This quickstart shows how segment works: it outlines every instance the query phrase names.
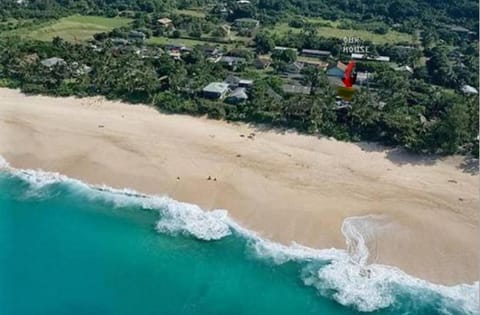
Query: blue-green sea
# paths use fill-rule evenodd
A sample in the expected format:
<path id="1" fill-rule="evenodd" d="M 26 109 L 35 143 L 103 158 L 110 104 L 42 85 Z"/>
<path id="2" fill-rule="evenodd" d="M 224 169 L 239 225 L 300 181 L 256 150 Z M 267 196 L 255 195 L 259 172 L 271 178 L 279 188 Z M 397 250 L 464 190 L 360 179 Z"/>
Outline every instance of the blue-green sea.
<path id="1" fill-rule="evenodd" d="M 359 266 L 349 260 L 347 253 L 341 250 L 314 250 L 297 245 L 285 246 L 264 240 L 239 226 L 223 211 L 205 212 L 193 205 L 180 203 L 165 197 L 146 196 L 130 191 L 120 191 L 102 187 L 95 187 L 55 174 L 37 171 L 24 171 L 5 168 L 0 173 L 0 315 L 109 314 L 229 314 L 379 314 L 476 314 L 478 309 L 478 284 L 446 287 L 434 285 L 409 276 L 399 270 L 385 266 Z"/>

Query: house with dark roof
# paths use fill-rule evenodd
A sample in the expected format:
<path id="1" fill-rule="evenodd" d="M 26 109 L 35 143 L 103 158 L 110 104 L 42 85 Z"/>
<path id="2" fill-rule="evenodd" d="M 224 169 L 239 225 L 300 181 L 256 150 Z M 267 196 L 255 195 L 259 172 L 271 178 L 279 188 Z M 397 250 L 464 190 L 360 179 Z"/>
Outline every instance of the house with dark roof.
<path id="1" fill-rule="evenodd" d="M 246 59 L 241 57 L 225 56 L 223 56 L 218 59 L 218 61 L 219 63 L 228 68 L 232 70 L 235 70 L 240 66 L 246 63 Z"/>
<path id="2" fill-rule="evenodd" d="M 291 74 L 300 74 L 305 65 L 304 64 L 303 62 L 299 62 L 297 61 L 286 65 L 285 70 L 286 73 Z"/>
<path id="3" fill-rule="evenodd" d="M 331 56 L 331 52 L 330 51 L 322 50 L 306 49 L 302 49 L 301 54 L 302 56 L 320 58 L 328 58 Z"/>
<path id="4" fill-rule="evenodd" d="M 238 87 L 249 88 L 251 88 L 253 85 L 253 80 L 245 79 L 232 75 L 228 75 L 224 81 L 224 83 L 226 83 L 229 85 L 230 89 L 234 89 Z"/>
<path id="5" fill-rule="evenodd" d="M 225 100 L 225 102 L 232 104 L 239 104 L 247 101 L 248 100 L 248 96 L 246 90 L 247 89 L 243 87 L 239 87 L 237 88 L 231 92 Z"/>
<path id="6" fill-rule="evenodd" d="M 271 63 L 271 60 L 267 58 L 260 58 L 260 57 L 256 59 L 255 58 L 254 65 L 257 69 L 265 69 L 269 67 Z"/>
<path id="7" fill-rule="evenodd" d="M 223 82 L 228 84 L 231 89 L 237 88 L 241 79 L 239 77 L 232 75 L 228 75 Z"/>
<path id="8" fill-rule="evenodd" d="M 199 45 L 201 46 L 197 46 L 197 47 L 202 53 L 208 57 L 212 57 L 214 58 L 218 57 L 222 55 L 222 52 L 220 48 L 216 46 L 212 45 Z"/>

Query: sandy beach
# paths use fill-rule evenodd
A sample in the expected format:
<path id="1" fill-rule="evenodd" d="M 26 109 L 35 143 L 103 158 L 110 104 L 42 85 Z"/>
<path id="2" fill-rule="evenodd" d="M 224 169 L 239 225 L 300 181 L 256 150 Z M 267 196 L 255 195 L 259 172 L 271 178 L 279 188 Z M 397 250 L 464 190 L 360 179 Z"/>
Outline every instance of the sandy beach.
<path id="1" fill-rule="evenodd" d="M 470 283 L 479 279 L 478 260 L 479 239 L 478 222 L 478 174 L 463 157 L 434 158 L 411 155 L 397 149 L 388 149 L 372 144 L 357 144 L 237 124 L 179 115 L 166 115 L 144 105 L 129 105 L 97 98 L 56 98 L 41 96 L 27 96 L 15 90 L 0 89 L 0 154 L 14 167 L 54 171 L 94 184 L 104 184 L 117 188 L 132 188 L 145 193 L 167 195 L 177 200 L 198 204 L 207 210 L 220 208 L 227 209 L 234 219 L 265 237 L 287 244 L 294 242 L 317 248 L 346 248 L 341 229 L 343 220 L 348 217 L 372 215 L 379 216 L 382 220 L 372 220 L 369 230 L 370 262 L 392 265 L 418 277 L 442 284 Z"/>

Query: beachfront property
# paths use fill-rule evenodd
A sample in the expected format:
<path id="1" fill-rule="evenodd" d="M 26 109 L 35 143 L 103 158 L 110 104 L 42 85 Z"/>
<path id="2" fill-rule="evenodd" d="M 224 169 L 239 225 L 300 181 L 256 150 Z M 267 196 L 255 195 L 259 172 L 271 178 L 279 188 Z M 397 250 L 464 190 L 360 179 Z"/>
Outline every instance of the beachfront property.
<path id="1" fill-rule="evenodd" d="M 238 104 L 246 102 L 248 100 L 248 96 L 245 87 L 237 87 L 236 89 L 231 92 L 225 100 L 225 102 L 232 104 Z"/>
<path id="2" fill-rule="evenodd" d="M 204 87 L 202 91 L 205 98 L 212 99 L 224 99 L 229 90 L 229 84 L 224 82 L 212 82 L 210 83 Z"/>

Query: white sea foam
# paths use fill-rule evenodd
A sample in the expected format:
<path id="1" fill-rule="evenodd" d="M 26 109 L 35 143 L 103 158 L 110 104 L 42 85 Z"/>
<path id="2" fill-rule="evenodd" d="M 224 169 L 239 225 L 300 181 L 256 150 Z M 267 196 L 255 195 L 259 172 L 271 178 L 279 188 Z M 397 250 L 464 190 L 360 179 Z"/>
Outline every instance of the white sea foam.
<path id="1" fill-rule="evenodd" d="M 10 167 L 10 166 L 8 162 L 0 155 L 0 169 L 6 168 L 5 169 L 11 168 Z"/>
<path id="2" fill-rule="evenodd" d="M 124 190 L 119 190 L 103 186 L 97 186 L 96 189 L 105 192 L 110 193 L 110 195 L 101 195 L 105 198 L 108 198 L 114 202 L 115 206 L 126 206 L 132 204 L 142 205 L 141 208 L 160 211 L 160 218 L 157 223 L 156 228 L 159 232 L 173 234 L 179 233 L 191 235 L 202 240 L 217 240 L 222 238 L 231 234 L 229 226 L 227 222 L 227 210 L 222 210 L 204 211 L 199 206 L 192 204 L 180 202 L 164 196 L 154 196 L 142 194 L 130 189 Z"/>
<path id="3" fill-rule="evenodd" d="M 419 302 L 428 302 L 428 299 L 437 294 L 444 300 L 444 304 L 449 305 L 466 314 L 478 314 L 479 302 L 478 297 L 479 283 L 450 286 L 437 285 L 411 276 L 397 268 L 388 266 L 375 264 L 363 266 L 349 262 L 339 260 L 319 269 L 305 269 L 302 278 L 305 284 L 317 288 L 322 295 L 330 296 L 343 305 L 352 306 L 361 311 L 368 312 L 387 307 L 393 304 L 398 296 L 408 294 Z M 424 301 L 421 300 L 424 295 Z"/>
<path id="4" fill-rule="evenodd" d="M 345 219 L 342 225 L 342 232 L 346 239 L 348 256 L 338 256 L 329 264 L 320 268 L 305 267 L 302 277 L 305 284 L 316 288 L 323 295 L 330 296 L 343 305 L 350 306 L 364 312 L 369 312 L 388 307 L 395 303 L 397 296 L 410 293 L 416 299 L 421 299 L 422 293 L 430 298 L 436 293 L 446 300 L 448 305 L 455 305 L 455 308 L 466 314 L 478 314 L 479 304 L 479 283 L 450 286 L 437 285 L 411 276 L 395 267 L 378 264 L 368 264 L 370 249 L 375 248 L 372 244 L 376 237 L 376 231 L 389 226 L 389 222 L 382 216 L 367 215 L 359 217 L 350 217 Z"/>
<path id="5" fill-rule="evenodd" d="M 202 240 L 217 240 L 222 238 L 231 234 L 230 229 L 226 221 L 227 215 L 227 211 L 223 210 L 215 210 L 208 212 L 203 211 L 201 208 L 195 205 L 174 201 L 169 198 L 164 197 L 154 201 L 153 208 L 160 209 L 162 218 L 158 222 L 156 227 L 159 232 L 169 233 L 186 232 Z"/>
<path id="6" fill-rule="evenodd" d="M 395 303 L 397 296 L 403 292 L 412 292 L 412 298 L 420 299 L 422 295 L 438 294 L 447 304 L 452 305 L 466 314 L 478 314 L 479 304 L 479 283 L 450 286 L 437 285 L 408 275 L 398 268 L 376 264 L 368 264 L 368 257 L 370 253 L 369 242 L 374 235 L 369 234 L 372 222 L 380 222 L 378 217 L 354 217 L 345 219 L 342 230 L 345 236 L 348 250 L 333 249 L 313 249 L 294 243 L 288 246 L 277 243 L 261 238 L 258 234 L 243 227 L 230 218 L 226 210 L 203 211 L 199 206 L 179 202 L 164 196 L 150 196 L 127 189 L 121 190 L 103 186 L 92 186 L 56 173 L 44 172 L 40 170 L 17 170 L 9 167 L 7 162 L 0 155 L 0 168 L 6 168 L 12 174 L 30 183 L 32 189 L 41 190 L 51 184 L 62 182 L 72 185 L 90 198 L 102 198 L 117 207 L 132 205 L 138 205 L 145 209 L 159 210 L 160 217 L 156 227 L 159 232 L 188 234 L 203 240 L 217 240 L 229 235 L 234 231 L 246 239 L 257 256 L 262 259 L 270 259 L 277 264 L 282 264 L 292 260 L 307 263 L 302 273 L 302 279 L 305 284 L 316 288 L 320 294 L 334 299 L 343 305 L 353 307 L 361 311 L 372 311 L 390 306 Z"/>
<path id="7" fill-rule="evenodd" d="M 10 173 L 30 184 L 31 188 L 27 197 L 37 196 L 36 197 L 42 196 L 42 189 L 50 185 L 61 182 L 73 185 L 78 189 L 90 191 L 89 197 L 95 199 L 101 198 L 109 201 L 113 203 L 115 207 L 119 207 L 131 205 L 140 205 L 146 209 L 158 210 L 160 213 L 160 218 L 157 224 L 157 231 L 167 233 L 176 233 L 189 234 L 199 239 L 206 240 L 217 240 L 229 235 L 231 232 L 227 220 L 227 210 L 217 210 L 206 212 L 196 205 L 179 202 L 167 197 L 161 196 L 149 196 L 130 189 L 116 189 L 103 185 L 88 185 L 78 180 L 72 179 L 60 174 L 52 172 L 47 172 L 40 170 L 20 170 L 7 167 Z"/>

